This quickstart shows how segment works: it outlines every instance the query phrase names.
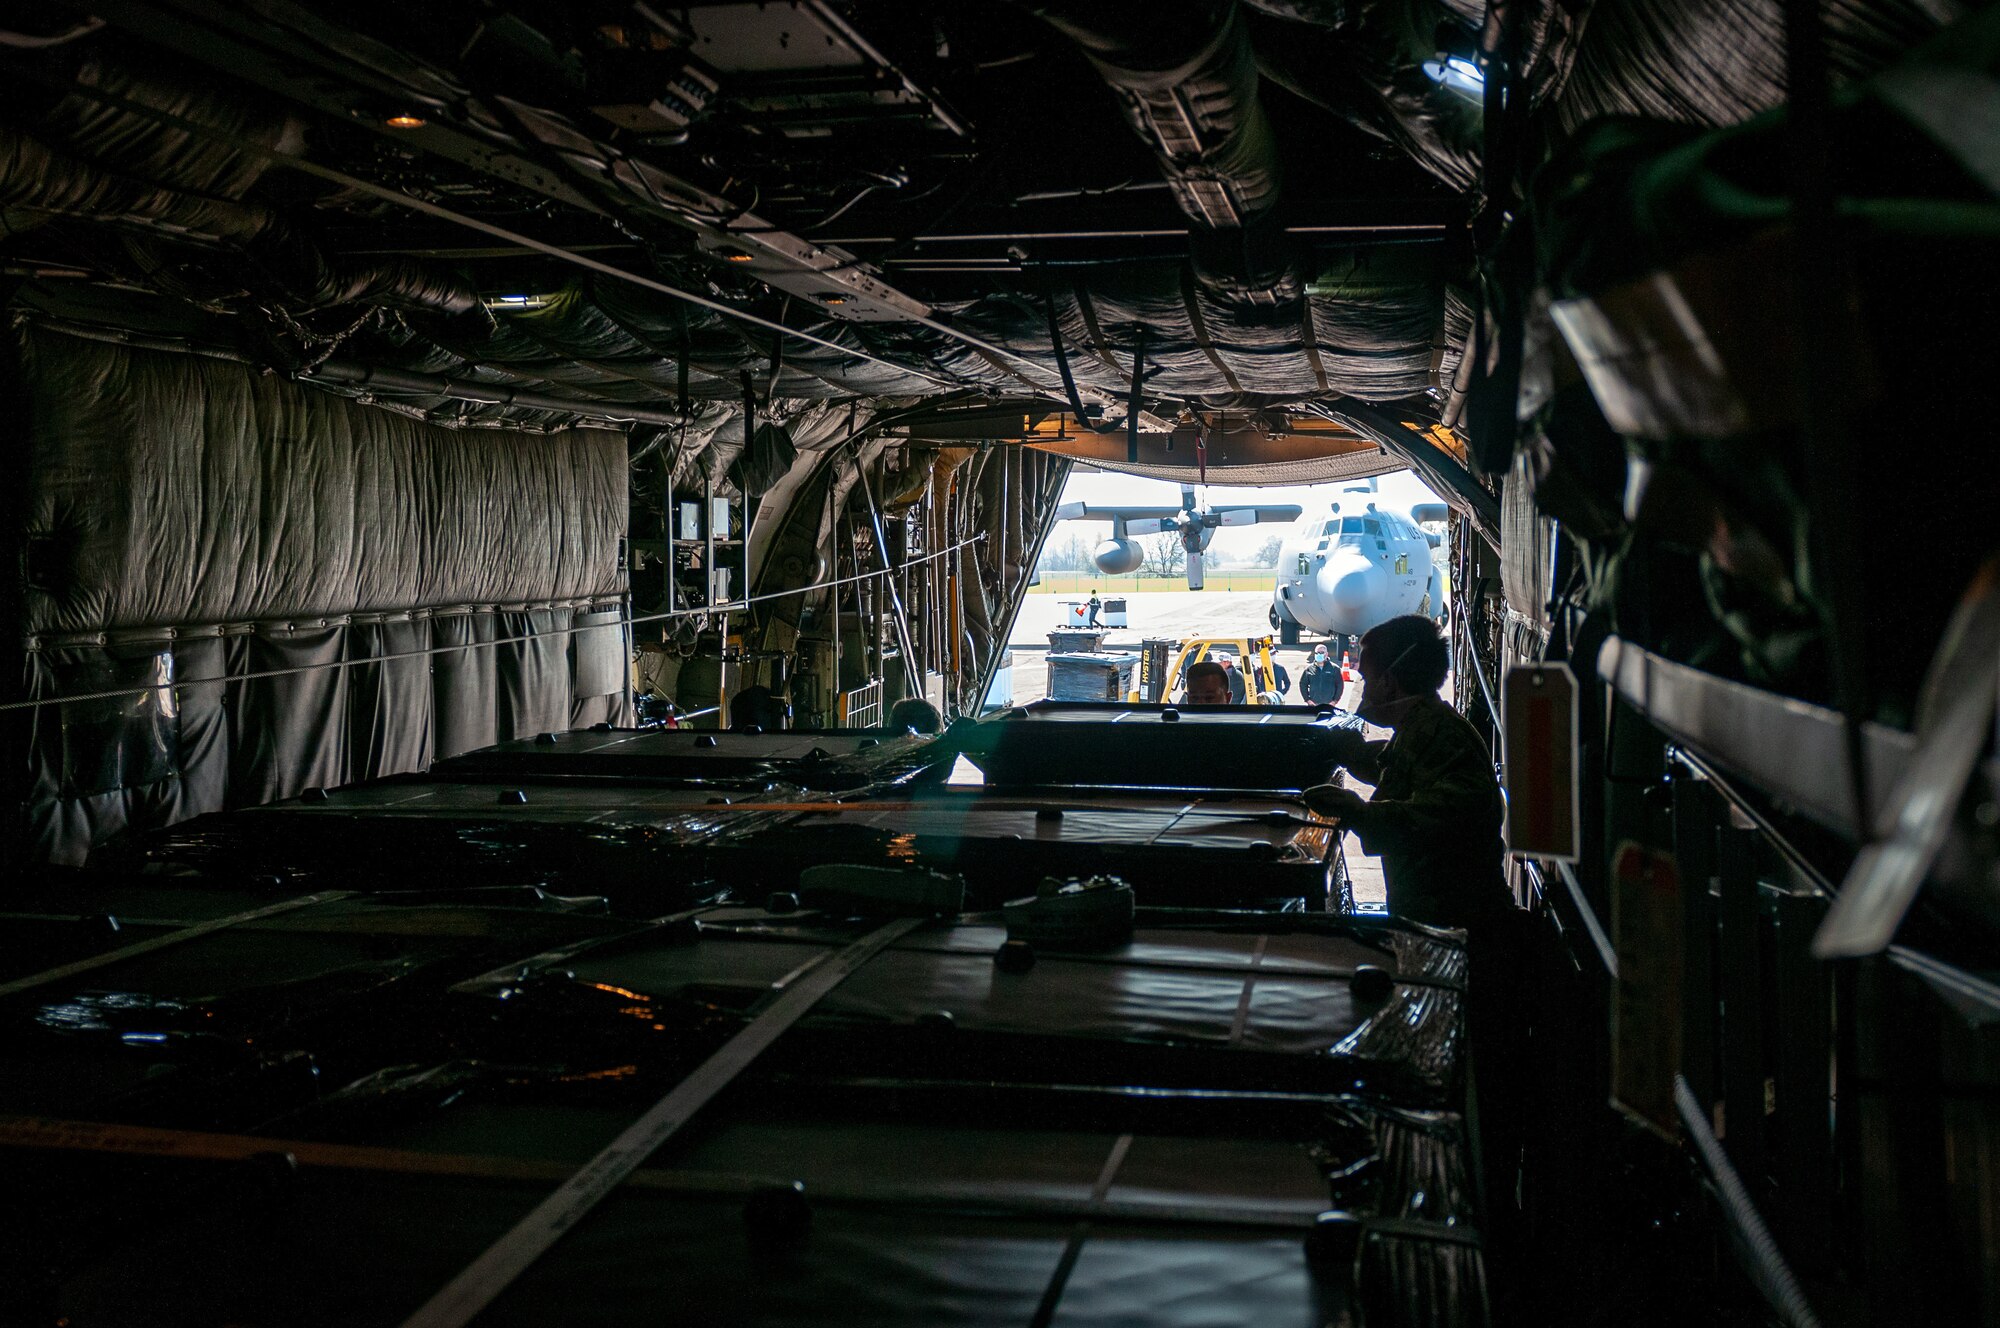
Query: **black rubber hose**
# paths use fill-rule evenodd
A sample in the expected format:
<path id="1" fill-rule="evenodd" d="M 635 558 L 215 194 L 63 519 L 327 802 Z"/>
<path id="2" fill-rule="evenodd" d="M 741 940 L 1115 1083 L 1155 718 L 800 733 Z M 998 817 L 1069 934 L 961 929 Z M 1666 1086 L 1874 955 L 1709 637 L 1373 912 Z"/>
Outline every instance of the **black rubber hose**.
<path id="1" fill-rule="evenodd" d="M 1086 413 L 1071 370 L 1055 307 L 1053 295 L 1045 291 L 1045 307 L 1049 334 L 1061 381 L 1067 400 L 1080 428 L 1097 433 L 1114 433 L 1119 425 L 1098 425 Z"/>

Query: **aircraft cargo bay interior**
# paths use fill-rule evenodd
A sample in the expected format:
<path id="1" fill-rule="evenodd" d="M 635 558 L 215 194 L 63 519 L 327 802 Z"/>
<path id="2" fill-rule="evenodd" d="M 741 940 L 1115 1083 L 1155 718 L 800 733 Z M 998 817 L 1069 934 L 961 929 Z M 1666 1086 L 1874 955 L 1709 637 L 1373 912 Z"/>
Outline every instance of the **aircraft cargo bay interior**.
<path id="1" fill-rule="evenodd" d="M 2000 1324 L 2000 497 L 1978 382 L 2000 276 L 2000 8 L 1974 0 L 193 0 L 46 0 L 0 13 L 1 584 L 0 1328 L 997 1325 L 1049 1328 Z"/>

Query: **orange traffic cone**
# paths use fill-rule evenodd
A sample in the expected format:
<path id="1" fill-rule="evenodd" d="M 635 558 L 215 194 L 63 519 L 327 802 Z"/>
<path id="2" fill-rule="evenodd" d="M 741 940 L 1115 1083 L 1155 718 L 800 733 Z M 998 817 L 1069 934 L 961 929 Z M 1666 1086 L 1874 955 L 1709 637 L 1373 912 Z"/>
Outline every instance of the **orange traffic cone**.
<path id="1" fill-rule="evenodd" d="M 1343 649 L 1340 667 L 1342 677 L 1344 682 L 1352 682 L 1356 680 L 1356 675 L 1351 665 L 1350 652 Z"/>

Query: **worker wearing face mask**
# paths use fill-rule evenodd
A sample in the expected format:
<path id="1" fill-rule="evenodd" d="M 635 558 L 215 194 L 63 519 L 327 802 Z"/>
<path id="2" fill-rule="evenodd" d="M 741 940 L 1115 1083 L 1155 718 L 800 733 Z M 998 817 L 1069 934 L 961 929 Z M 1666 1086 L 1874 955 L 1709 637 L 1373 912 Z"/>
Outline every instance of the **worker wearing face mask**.
<path id="1" fill-rule="evenodd" d="M 1390 914 L 1435 926 L 1475 929 L 1504 917 L 1514 906 L 1504 878 L 1503 803 L 1490 752 L 1473 727 L 1438 695 L 1449 669 L 1449 649 L 1428 617 L 1409 615 L 1388 620 L 1361 637 L 1359 664 L 1364 690 L 1356 712 L 1369 723 L 1394 730 L 1388 742 L 1371 742 L 1355 730 L 1336 730 L 1339 763 L 1376 790 L 1370 799 L 1330 783 L 1306 790 L 1304 800 L 1314 812 L 1337 819 L 1357 833 L 1367 854 L 1381 856 Z"/>
<path id="2" fill-rule="evenodd" d="M 1487 1192 L 1497 1212 L 1511 1212 L 1524 1133 L 1524 1033 L 1532 1008 L 1523 998 L 1534 940 L 1529 915 L 1516 907 L 1504 877 L 1503 804 L 1490 753 L 1475 729 L 1438 695 L 1449 668 L 1449 649 L 1428 617 L 1413 615 L 1391 619 L 1364 635 L 1359 646 L 1363 693 L 1356 712 L 1370 723 L 1394 730 L 1388 742 L 1368 742 L 1360 732 L 1339 728 L 1340 762 L 1375 790 L 1367 800 L 1345 788 L 1325 784 L 1305 791 L 1307 806 L 1357 832 L 1365 852 L 1381 857 L 1391 916 L 1467 931 L 1467 1028 L 1478 1085 Z"/>
<path id="3" fill-rule="evenodd" d="M 1341 700 L 1345 685 L 1341 670 L 1331 661 L 1325 644 L 1315 645 L 1310 663 L 1301 676 L 1300 685 L 1302 700 L 1308 704 L 1321 705 L 1336 705 Z"/>

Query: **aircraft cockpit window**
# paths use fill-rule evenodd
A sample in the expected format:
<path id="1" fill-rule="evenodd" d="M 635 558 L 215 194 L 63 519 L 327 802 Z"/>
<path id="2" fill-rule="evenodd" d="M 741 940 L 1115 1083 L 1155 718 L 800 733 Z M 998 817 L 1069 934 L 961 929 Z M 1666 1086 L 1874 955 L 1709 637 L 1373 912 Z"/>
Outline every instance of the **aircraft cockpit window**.
<path id="1" fill-rule="evenodd" d="M 1338 519 L 1326 521 L 1321 534 L 1325 536 L 1331 536 L 1339 534 L 1342 528 L 1342 522 Z"/>
<path id="2" fill-rule="evenodd" d="M 1379 537 L 1383 534 L 1382 528 L 1380 522 L 1372 519 L 1368 519 L 1363 522 L 1365 533 Z"/>

